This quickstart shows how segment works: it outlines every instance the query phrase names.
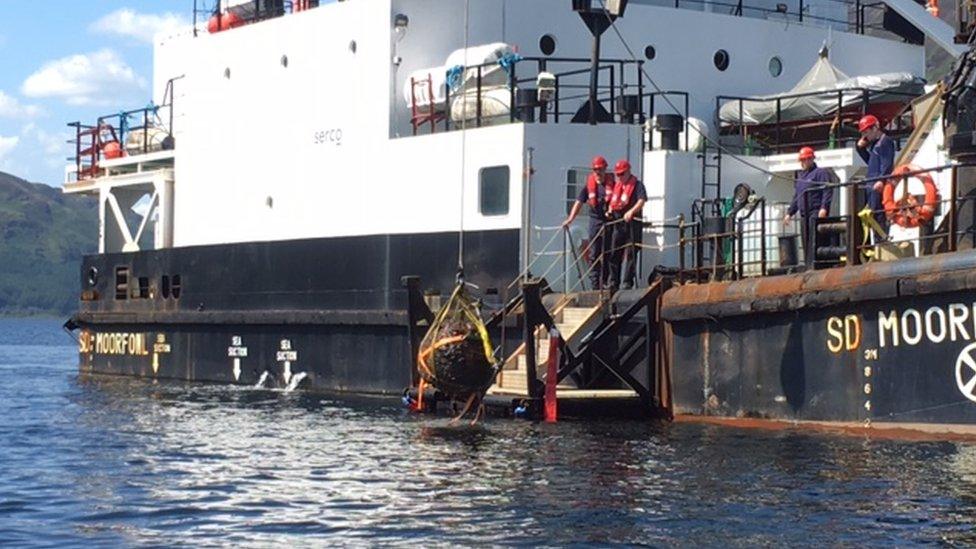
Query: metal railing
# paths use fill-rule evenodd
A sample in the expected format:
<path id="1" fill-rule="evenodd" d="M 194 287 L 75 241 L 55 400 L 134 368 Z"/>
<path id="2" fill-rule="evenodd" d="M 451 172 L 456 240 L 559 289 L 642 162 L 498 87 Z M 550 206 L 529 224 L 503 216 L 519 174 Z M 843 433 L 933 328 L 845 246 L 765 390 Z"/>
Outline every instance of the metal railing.
<path id="1" fill-rule="evenodd" d="M 443 88 L 444 102 L 442 113 L 435 110 L 438 99 L 428 96 L 429 104 L 420 106 L 414 96 L 411 108 L 415 136 L 421 128 L 429 125 L 431 134 L 439 127 L 443 131 L 450 131 L 462 125 L 461 121 L 452 119 L 454 101 L 462 101 L 459 118 L 467 119 L 466 127 L 477 127 L 500 122 L 522 122 L 557 123 L 571 121 L 579 122 L 583 115 L 581 108 L 589 98 L 590 60 L 585 58 L 533 57 L 521 57 L 516 60 L 507 59 L 505 65 L 496 62 L 453 68 Z M 597 101 L 611 118 L 600 122 L 629 123 L 644 123 L 650 113 L 654 112 L 653 100 L 662 93 L 647 93 L 642 60 L 622 59 L 603 59 L 597 69 L 602 81 L 597 85 Z M 488 114 L 486 106 L 487 92 L 498 92 L 507 93 L 502 114 Z M 554 77 L 555 83 L 549 97 L 540 99 L 537 85 L 540 73 L 551 73 Z M 489 75 L 499 70 L 505 71 L 507 77 L 504 86 L 490 85 L 485 82 Z M 426 78 L 410 82 L 414 88 L 431 86 Z M 686 92 L 670 91 L 663 94 L 687 96 Z M 685 96 L 686 114 L 688 100 Z M 418 120 L 418 113 L 424 115 Z"/>
<path id="2" fill-rule="evenodd" d="M 169 80 L 163 95 L 163 104 L 157 105 L 151 103 L 145 107 L 98 117 L 94 125 L 84 124 L 78 121 L 67 124 L 74 130 L 74 135 L 68 142 L 75 154 L 67 159 L 74 164 L 74 176 L 76 181 L 94 178 L 100 176 L 100 163 L 107 159 L 141 155 L 160 150 L 167 150 L 175 147 L 174 134 L 174 120 L 175 82 L 184 77 L 180 76 Z"/>
<path id="3" fill-rule="evenodd" d="M 794 3 L 788 2 L 778 3 L 776 8 L 769 8 L 746 5 L 744 0 L 732 1 L 698 0 L 674 0 L 674 8 L 683 8 L 690 5 L 705 9 L 710 7 L 714 10 L 719 11 L 724 8 L 727 14 L 740 17 L 761 16 L 767 19 L 771 16 L 780 17 L 787 22 L 805 24 L 813 23 L 825 26 L 837 25 L 842 26 L 848 32 L 859 34 L 864 34 L 868 31 L 879 33 L 888 32 L 882 25 L 871 24 L 867 22 L 869 9 L 878 13 L 883 12 L 884 6 L 883 2 L 865 3 L 860 0 L 827 0 L 833 3 L 846 4 L 849 14 L 848 19 L 841 19 L 812 15 L 807 10 L 813 2 L 809 0 L 798 0 Z"/>
<path id="4" fill-rule="evenodd" d="M 224 19 L 228 13 L 234 13 L 243 24 L 254 23 L 283 16 L 287 14 L 314 8 L 319 6 L 320 0 L 254 0 L 248 3 L 239 4 L 229 8 L 225 11 L 220 9 L 221 0 L 194 0 L 192 24 L 194 36 L 198 36 L 200 31 L 199 19 L 204 18 L 204 24 L 203 31 L 209 32 L 208 26 L 212 18 L 215 19 L 217 29 L 226 30 L 221 28 Z"/>
<path id="5" fill-rule="evenodd" d="M 960 238 L 967 235 L 976 242 L 976 225 L 959 228 L 959 213 L 964 206 L 972 208 L 973 219 L 976 219 L 976 199 L 972 196 L 962 196 L 959 192 L 959 169 L 976 167 L 976 161 L 954 163 L 902 172 L 895 176 L 878 177 L 810 187 L 803 196 L 803 201 L 812 193 L 828 188 L 847 192 L 852 213 L 814 222 L 805 245 L 814 252 L 805 254 L 806 268 L 819 268 L 833 266 L 849 266 L 880 259 L 883 254 L 887 260 L 957 251 Z M 950 169 L 948 196 L 939 196 L 935 202 L 932 218 L 917 224 L 920 234 L 910 239 L 894 240 L 889 230 L 895 223 L 892 219 L 908 210 L 919 211 L 913 206 L 896 206 L 872 210 L 864 206 L 869 187 L 879 182 L 899 187 L 908 185 L 908 180 L 914 177 L 940 173 Z M 820 246 L 823 235 L 841 235 L 843 246 Z"/>
<path id="6" fill-rule="evenodd" d="M 766 198 L 759 197 L 751 204 L 747 215 L 722 212 L 720 204 L 723 199 L 697 200 L 693 206 L 691 223 L 680 216 L 677 224 L 670 224 L 667 228 L 676 229 L 678 234 L 679 261 L 677 277 L 679 282 L 703 282 L 711 280 L 735 280 L 753 276 L 766 276 L 769 271 L 769 238 L 773 236 L 768 226 Z M 758 219 L 752 218 L 758 210 Z"/>
<path id="7" fill-rule="evenodd" d="M 798 239 L 797 230 L 774 231 L 771 226 L 784 220 L 769 217 L 765 199 L 760 198 L 756 207 L 758 219 L 727 216 L 712 204 L 719 201 L 696 201 L 691 223 L 681 219 L 677 224 L 679 248 L 678 282 L 702 282 L 743 279 L 812 269 L 851 266 L 871 261 L 885 261 L 957 251 L 961 237 L 969 237 L 976 245 L 976 221 L 964 227 L 959 226 L 959 215 L 964 208 L 976 220 L 976 196 L 959 195 L 959 169 L 976 167 L 975 161 L 942 165 L 889 176 L 810 186 L 801 197 L 800 203 L 812 203 L 811 193 L 821 192 L 827 188 L 846 193 L 851 213 L 823 218 L 799 216 L 795 224 L 809 223 L 802 246 L 803 258 L 799 259 L 798 248 L 792 262 L 772 243 L 773 239 Z M 901 234 L 897 241 L 884 226 L 900 211 L 897 207 L 875 210 L 865 208 L 867 189 L 877 182 L 895 185 L 906 185 L 908 179 L 921 175 L 941 172 L 951 170 L 948 193 L 937 199 L 932 219 L 919 223 L 919 235 Z"/>
<path id="8" fill-rule="evenodd" d="M 859 132 L 851 130 L 845 133 L 844 129 L 856 125 L 857 121 L 880 103 L 879 96 L 903 98 L 905 104 L 887 128 L 889 136 L 897 140 L 910 135 L 913 129 L 908 104 L 920 94 L 863 88 L 819 91 L 770 97 L 730 96 L 722 95 L 716 97 L 716 123 L 724 146 L 738 149 L 742 154 L 774 154 L 794 151 L 803 146 L 819 148 L 844 148 L 859 137 Z M 822 116 L 791 120 L 784 120 L 783 104 L 792 100 L 817 97 L 829 102 L 836 98 L 835 111 Z M 751 124 L 745 122 L 745 104 L 775 104 L 775 118 L 767 122 Z M 738 103 L 738 118 L 723 118 L 721 114 L 722 105 L 729 102 Z M 727 137 L 735 135 L 742 143 L 731 143 Z"/>

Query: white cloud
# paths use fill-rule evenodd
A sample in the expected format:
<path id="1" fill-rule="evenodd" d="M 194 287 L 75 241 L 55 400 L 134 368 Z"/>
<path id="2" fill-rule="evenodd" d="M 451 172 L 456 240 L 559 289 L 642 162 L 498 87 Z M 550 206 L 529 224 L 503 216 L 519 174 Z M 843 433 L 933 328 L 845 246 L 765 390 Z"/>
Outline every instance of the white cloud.
<path id="1" fill-rule="evenodd" d="M 19 143 L 19 137 L 15 136 L 9 137 L 0 136 L 0 166 L 5 166 L 7 157 Z"/>
<path id="2" fill-rule="evenodd" d="M 41 114 L 41 109 L 34 105 L 26 105 L 21 103 L 15 98 L 7 94 L 0 90 L 0 118 L 16 118 L 20 119 L 27 118 L 33 118 Z"/>
<path id="3" fill-rule="evenodd" d="M 49 165 L 57 166 L 63 164 L 63 157 L 67 155 L 68 151 L 68 140 L 71 136 L 66 130 L 60 130 L 57 132 L 49 132 L 32 122 L 25 125 L 20 132 L 23 139 L 33 139 L 38 146 L 35 150 L 38 152 L 42 152 L 46 160 Z"/>
<path id="4" fill-rule="evenodd" d="M 176 34 L 190 25 L 186 19 L 174 13 L 152 14 L 143 14 L 127 8 L 123 8 L 104 16 L 92 24 L 89 29 L 92 33 L 107 33 L 134 39 L 140 42 L 152 44 L 155 36 L 160 33 L 171 35 Z"/>
<path id="5" fill-rule="evenodd" d="M 22 85 L 22 93 L 26 96 L 34 98 L 59 98 L 72 105 L 97 105 L 118 104 L 119 97 L 145 88 L 145 81 L 141 78 L 112 50 L 105 49 L 89 54 L 77 54 L 46 63 L 43 67 L 27 78 Z"/>

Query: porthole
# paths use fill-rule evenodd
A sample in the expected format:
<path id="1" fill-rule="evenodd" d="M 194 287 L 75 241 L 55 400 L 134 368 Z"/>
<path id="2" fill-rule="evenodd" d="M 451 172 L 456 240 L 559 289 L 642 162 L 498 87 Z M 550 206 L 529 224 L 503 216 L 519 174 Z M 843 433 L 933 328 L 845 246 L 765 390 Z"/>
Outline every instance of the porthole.
<path id="1" fill-rule="evenodd" d="M 779 77 L 782 73 L 782 62 L 779 57 L 773 56 L 769 61 L 768 67 L 770 74 L 774 77 Z"/>
<path id="2" fill-rule="evenodd" d="M 649 60 L 653 60 L 656 56 L 656 51 L 654 47 L 650 45 L 649 45 L 645 47 L 644 54 L 646 59 Z"/>
<path id="3" fill-rule="evenodd" d="M 231 75 L 231 71 L 230 68 L 225 68 L 223 75 L 225 79 L 230 79 Z"/>
<path id="4" fill-rule="evenodd" d="M 713 62 L 716 68 L 720 71 L 724 71 L 728 68 L 730 61 L 729 55 L 727 51 L 723 49 L 719 49 L 721 50 L 716 51 L 713 57 Z"/>
<path id="5" fill-rule="evenodd" d="M 88 285 L 93 287 L 97 284 L 99 271 L 98 271 L 97 267 L 91 266 L 88 271 L 87 278 Z"/>
<path id="6" fill-rule="evenodd" d="M 544 55 L 549 56 L 554 55 L 556 48 L 556 42 L 555 37 L 550 34 L 546 34 L 541 37 L 539 42 L 539 46 L 540 50 Z"/>
<path id="7" fill-rule="evenodd" d="M 280 61 L 280 63 L 283 68 L 287 68 L 289 63 L 289 60 L 287 55 L 282 55 Z"/>
<path id="8" fill-rule="evenodd" d="M 357 43 L 355 40 L 351 40 L 349 43 L 348 47 L 350 52 L 354 54 L 357 52 Z"/>

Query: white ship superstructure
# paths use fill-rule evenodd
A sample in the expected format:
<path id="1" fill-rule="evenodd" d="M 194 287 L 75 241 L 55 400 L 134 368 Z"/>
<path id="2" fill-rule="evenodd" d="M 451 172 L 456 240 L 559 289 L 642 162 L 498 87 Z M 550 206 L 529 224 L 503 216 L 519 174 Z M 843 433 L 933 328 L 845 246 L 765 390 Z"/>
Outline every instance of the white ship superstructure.
<path id="1" fill-rule="evenodd" d="M 536 226 L 555 225 L 565 214 L 568 171 L 584 167 L 594 153 L 634 161 L 656 199 L 649 207 L 665 218 L 686 207 L 699 189 L 676 187 L 701 178 L 697 152 L 645 151 L 640 123 L 582 124 L 567 123 L 585 101 L 586 73 L 563 79 L 559 120 L 499 123 L 459 132 L 460 121 L 419 128 L 421 135 L 413 135 L 411 108 L 404 99 L 410 76 L 442 70 L 452 52 L 487 44 L 506 44 L 527 59 L 514 64 L 517 79 L 533 79 L 545 59 L 552 74 L 587 69 L 592 37 L 565 0 L 478 0 L 464 1 L 347 0 L 213 34 L 202 32 L 158 37 L 154 78 L 157 104 L 173 103 L 173 193 L 161 193 L 160 219 L 165 227 L 159 247 L 366 235 L 456 231 L 463 223 L 465 230 L 519 230 L 527 217 Z M 658 96 L 635 62 L 660 89 L 686 92 L 690 117 L 705 122 L 698 127 L 715 137 L 715 96 L 751 96 L 787 91 L 815 62 L 822 44 L 830 48 L 830 62 L 849 75 L 904 72 L 924 75 L 923 47 L 841 30 L 849 6 L 827 0 L 803 4 L 805 19 L 799 22 L 795 7 L 759 18 L 728 15 L 722 5 L 630 3 L 627 12 L 603 38 L 601 57 L 633 64 L 603 63 L 600 97 L 609 109 L 611 83 L 619 94 L 642 94 L 644 117 L 682 109 L 682 96 Z M 726 158 L 724 167 L 727 181 L 763 182 L 767 175 Z M 484 177 L 507 176 L 507 185 L 488 190 L 507 194 L 505 203 L 485 213 Z M 105 185 L 92 178 L 67 187 L 74 193 Z M 721 71 L 715 63 L 724 56 L 727 67 Z M 526 174 L 531 149 L 532 177 Z M 647 112 L 653 95 L 656 113 Z M 137 163 L 138 154 L 122 161 Z M 702 141 L 692 132 L 692 144 Z"/>

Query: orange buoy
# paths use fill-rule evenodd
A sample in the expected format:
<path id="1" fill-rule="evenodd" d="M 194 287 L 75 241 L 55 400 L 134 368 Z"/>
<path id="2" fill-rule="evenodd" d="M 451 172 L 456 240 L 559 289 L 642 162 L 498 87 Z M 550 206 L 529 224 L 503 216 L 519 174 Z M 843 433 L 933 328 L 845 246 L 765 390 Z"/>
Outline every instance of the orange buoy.
<path id="1" fill-rule="evenodd" d="M 244 25 L 247 22 L 234 12 L 228 12 L 220 15 L 213 15 L 208 22 L 207 29 L 209 33 L 215 33 L 228 30 L 234 28 Z"/>
<path id="2" fill-rule="evenodd" d="M 895 191 L 901 180 L 907 174 L 921 170 L 916 166 L 908 164 L 897 167 L 893 173 L 894 177 L 886 181 L 883 191 L 883 204 L 887 218 L 894 223 L 905 228 L 916 228 L 932 220 L 939 200 L 937 188 L 931 176 L 927 173 L 921 173 L 913 176 L 923 183 L 925 190 L 924 202 L 919 202 L 918 198 L 906 190 L 901 197 L 895 198 Z"/>
<path id="3" fill-rule="evenodd" d="M 102 147 L 102 152 L 106 160 L 116 159 L 120 158 L 124 156 L 124 152 L 119 142 L 117 141 L 112 141 L 105 143 Z"/>

